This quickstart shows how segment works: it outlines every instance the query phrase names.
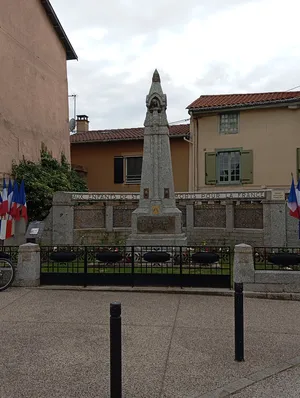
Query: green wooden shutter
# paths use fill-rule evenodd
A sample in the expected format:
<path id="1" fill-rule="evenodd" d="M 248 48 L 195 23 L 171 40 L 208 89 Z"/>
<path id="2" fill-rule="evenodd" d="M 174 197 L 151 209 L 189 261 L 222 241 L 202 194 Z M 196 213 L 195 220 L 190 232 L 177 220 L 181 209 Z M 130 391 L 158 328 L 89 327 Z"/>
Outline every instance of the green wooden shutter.
<path id="1" fill-rule="evenodd" d="M 297 180 L 299 180 L 300 178 L 300 148 L 297 148 Z"/>
<path id="2" fill-rule="evenodd" d="M 243 150 L 245 151 L 241 151 L 241 180 L 242 184 L 253 184 L 253 151 L 251 150 Z"/>
<path id="3" fill-rule="evenodd" d="M 215 185 L 216 183 L 216 153 L 214 152 L 209 152 L 205 153 L 205 184 L 208 185 Z"/>
<path id="4" fill-rule="evenodd" d="M 117 184 L 122 184 L 124 181 L 124 173 L 123 164 L 124 162 L 123 157 L 115 157 L 114 160 L 114 183 Z"/>

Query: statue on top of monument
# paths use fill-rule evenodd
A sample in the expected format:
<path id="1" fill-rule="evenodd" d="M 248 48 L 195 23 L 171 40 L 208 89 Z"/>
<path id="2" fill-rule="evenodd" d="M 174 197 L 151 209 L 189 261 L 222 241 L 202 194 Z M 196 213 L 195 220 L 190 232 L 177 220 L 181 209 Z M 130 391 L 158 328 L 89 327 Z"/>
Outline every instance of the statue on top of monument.
<path id="1" fill-rule="evenodd" d="M 146 98 L 147 113 L 145 121 L 144 126 L 159 125 L 168 125 L 166 114 L 167 104 L 167 98 L 165 94 L 164 94 L 162 90 L 160 76 L 156 68 L 153 74 L 152 82 L 149 93 Z"/>

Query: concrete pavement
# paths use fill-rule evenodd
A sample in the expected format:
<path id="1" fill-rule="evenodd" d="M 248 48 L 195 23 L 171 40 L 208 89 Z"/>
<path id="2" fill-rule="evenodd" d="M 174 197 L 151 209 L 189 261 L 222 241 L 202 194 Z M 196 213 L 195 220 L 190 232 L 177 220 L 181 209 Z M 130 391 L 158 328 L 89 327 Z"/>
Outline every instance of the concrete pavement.
<path id="1" fill-rule="evenodd" d="M 2 340 L 0 355 L 0 398 L 69 397 L 109 397 L 109 303 L 116 300 L 122 302 L 123 342 L 123 382 L 125 398 L 205 398 L 233 396 L 238 398 L 257 397 L 300 397 L 300 301 L 263 300 L 252 298 L 245 298 L 245 363 L 234 362 L 233 309 L 233 297 L 223 296 L 127 292 L 12 288 L 0 293 L 0 333 Z"/>

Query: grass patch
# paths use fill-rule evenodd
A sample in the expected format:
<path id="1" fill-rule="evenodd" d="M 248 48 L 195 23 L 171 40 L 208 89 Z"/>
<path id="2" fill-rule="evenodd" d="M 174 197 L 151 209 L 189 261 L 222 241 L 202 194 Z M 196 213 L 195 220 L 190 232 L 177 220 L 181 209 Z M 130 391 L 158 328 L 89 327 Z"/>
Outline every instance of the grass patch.
<path id="1" fill-rule="evenodd" d="M 230 275 L 230 264 L 225 264 L 218 268 L 214 267 L 182 267 L 182 274 L 187 275 Z M 106 266 L 97 265 L 93 266 L 88 266 L 88 274 L 132 274 L 132 267 L 130 266 L 117 265 L 113 266 Z M 72 264 L 66 265 L 51 264 L 42 266 L 41 271 L 43 273 L 66 273 L 70 274 L 75 273 L 84 274 L 84 269 L 83 265 Z M 180 268 L 178 267 L 164 266 L 160 267 L 148 266 L 149 267 L 144 266 L 142 267 L 134 267 L 134 274 L 159 274 L 180 275 Z"/>

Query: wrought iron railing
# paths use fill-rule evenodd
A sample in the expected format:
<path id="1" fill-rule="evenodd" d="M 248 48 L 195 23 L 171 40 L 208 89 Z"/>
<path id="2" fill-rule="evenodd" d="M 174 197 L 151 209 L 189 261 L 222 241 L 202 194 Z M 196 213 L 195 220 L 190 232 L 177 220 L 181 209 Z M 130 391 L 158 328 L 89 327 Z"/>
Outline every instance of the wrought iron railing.
<path id="1" fill-rule="evenodd" d="M 19 246 L 1 246 L 0 249 L 0 256 L 3 255 L 12 261 L 12 262 L 16 267 L 18 260 L 18 254 Z"/>
<path id="2" fill-rule="evenodd" d="M 200 246 L 178 247 L 161 246 L 149 247 L 107 246 L 41 246 L 41 271 L 44 273 L 89 273 L 126 274 L 130 273 L 145 274 L 165 274 L 230 275 L 232 264 L 232 249 L 228 246 Z"/>
<path id="3" fill-rule="evenodd" d="M 289 270 L 300 271 L 300 248 L 276 247 L 253 247 L 254 264 L 255 270 L 265 270 L 270 271 L 275 270 L 282 271 Z"/>

